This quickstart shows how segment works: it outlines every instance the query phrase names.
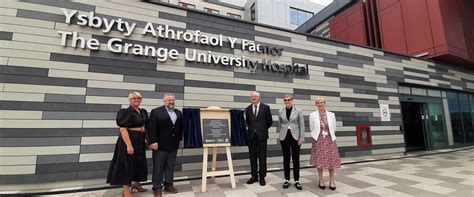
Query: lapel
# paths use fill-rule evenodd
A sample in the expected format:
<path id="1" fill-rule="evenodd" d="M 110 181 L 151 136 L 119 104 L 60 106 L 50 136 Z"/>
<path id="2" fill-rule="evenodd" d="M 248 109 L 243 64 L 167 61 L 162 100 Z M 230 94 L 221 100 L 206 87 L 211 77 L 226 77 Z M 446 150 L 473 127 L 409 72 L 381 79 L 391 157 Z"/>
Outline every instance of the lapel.
<path id="1" fill-rule="evenodd" d="M 162 114 L 164 118 L 165 116 L 168 121 L 170 125 L 173 125 L 173 123 L 170 116 L 169 115 L 165 106 L 163 106 L 161 112 L 162 110 Z"/>
<path id="2" fill-rule="evenodd" d="M 259 104 L 256 118 L 257 120 L 260 115 L 261 117 L 262 108 L 262 104 L 260 101 L 260 106 Z"/>
<path id="3" fill-rule="evenodd" d="M 288 121 L 288 122 L 296 117 L 293 116 L 296 114 L 296 109 L 293 105 L 292 110 L 290 114 L 290 117 Z M 286 113 L 285 116 L 286 118 Z"/>

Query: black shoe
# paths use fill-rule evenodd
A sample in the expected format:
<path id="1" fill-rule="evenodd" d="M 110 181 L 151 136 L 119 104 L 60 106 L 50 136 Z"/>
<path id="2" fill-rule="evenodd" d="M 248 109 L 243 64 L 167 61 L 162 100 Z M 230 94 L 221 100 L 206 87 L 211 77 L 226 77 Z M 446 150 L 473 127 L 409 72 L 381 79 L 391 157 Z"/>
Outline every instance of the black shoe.
<path id="1" fill-rule="evenodd" d="M 319 185 L 319 188 L 323 190 L 325 189 L 325 185 Z"/>
<path id="2" fill-rule="evenodd" d="M 288 189 L 290 185 L 290 182 L 288 180 L 284 180 L 286 181 L 284 182 L 282 188 L 284 189 Z"/>
<path id="3" fill-rule="evenodd" d="M 251 177 L 247 182 L 247 184 L 252 184 L 258 181 L 258 177 Z"/>
<path id="4" fill-rule="evenodd" d="M 329 188 L 332 190 L 336 190 L 336 186 L 334 186 L 334 187 L 330 185 Z"/>
<path id="5" fill-rule="evenodd" d="M 295 184 L 296 189 L 301 190 L 302 190 L 302 187 L 299 181 L 296 181 Z"/>
<path id="6" fill-rule="evenodd" d="M 265 186 L 266 184 L 266 182 L 264 178 L 260 178 L 260 184 L 261 186 Z"/>

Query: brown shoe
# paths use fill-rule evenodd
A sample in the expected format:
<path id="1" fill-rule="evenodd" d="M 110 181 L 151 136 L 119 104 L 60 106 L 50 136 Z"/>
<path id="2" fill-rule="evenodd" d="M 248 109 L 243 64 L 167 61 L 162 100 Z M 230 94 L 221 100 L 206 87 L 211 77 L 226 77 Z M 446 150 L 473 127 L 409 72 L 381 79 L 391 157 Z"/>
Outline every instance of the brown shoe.
<path id="1" fill-rule="evenodd" d="M 164 191 L 171 193 L 178 193 L 178 190 L 172 186 L 168 187 L 165 187 Z"/>
<path id="2" fill-rule="evenodd" d="M 133 182 L 131 185 L 131 191 L 133 192 L 135 190 L 141 193 L 144 192 L 148 191 L 147 189 L 143 188 L 139 182 Z"/>
<path id="3" fill-rule="evenodd" d="M 162 191 L 160 190 L 153 190 L 154 192 L 154 197 L 161 197 L 162 195 Z"/>

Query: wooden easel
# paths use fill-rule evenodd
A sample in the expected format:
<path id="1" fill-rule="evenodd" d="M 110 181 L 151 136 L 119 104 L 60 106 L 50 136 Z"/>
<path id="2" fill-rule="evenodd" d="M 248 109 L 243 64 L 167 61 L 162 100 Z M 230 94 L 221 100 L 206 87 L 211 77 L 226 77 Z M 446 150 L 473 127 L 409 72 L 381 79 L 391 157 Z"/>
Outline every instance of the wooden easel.
<path id="1" fill-rule="evenodd" d="M 231 143 L 207 144 L 203 143 L 203 158 L 202 179 L 202 187 L 201 191 L 206 193 L 207 187 L 206 189 L 207 181 L 207 177 L 211 177 L 211 181 L 215 184 L 215 176 L 230 175 L 231 187 L 236 188 L 234 172 L 231 154 Z M 201 110 L 201 127 L 203 127 L 202 119 L 207 118 L 219 118 L 217 119 L 228 118 L 229 131 L 231 127 L 230 120 L 230 114 L 229 110 L 218 108 L 220 107 L 209 107 Z M 217 148 L 225 148 L 227 157 L 228 170 L 216 171 L 217 165 Z M 208 171 L 208 158 L 209 148 L 212 148 L 212 157 L 211 170 L 213 171 Z M 229 139 L 230 137 L 230 130 L 229 132 Z"/>

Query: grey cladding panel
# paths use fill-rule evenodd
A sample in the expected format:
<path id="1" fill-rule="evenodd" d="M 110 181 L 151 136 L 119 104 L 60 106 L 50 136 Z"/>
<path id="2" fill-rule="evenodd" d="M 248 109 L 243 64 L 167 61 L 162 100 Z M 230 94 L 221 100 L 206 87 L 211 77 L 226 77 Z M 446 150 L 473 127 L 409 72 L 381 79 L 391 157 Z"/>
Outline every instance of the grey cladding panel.
<path id="1" fill-rule="evenodd" d="M 99 170 L 95 171 L 79 171 L 78 174 L 78 179 L 91 179 L 102 178 L 107 177 L 108 170 Z"/>
<path id="2" fill-rule="evenodd" d="M 25 147 L 44 146 L 68 146 L 79 145 L 80 143 L 80 137 L 56 137 L 54 138 L 0 138 L 0 147 Z"/>
<path id="3" fill-rule="evenodd" d="M 200 68 L 207 69 L 217 70 L 226 71 L 232 72 L 234 68 L 230 66 L 227 66 L 219 64 L 215 64 L 211 63 L 211 64 L 195 62 L 186 61 L 185 64 L 186 67 Z"/>
<path id="4" fill-rule="evenodd" d="M 82 154 L 89 153 L 107 153 L 114 152 L 115 144 L 103 144 L 101 145 L 81 145 L 80 149 L 80 153 Z"/>
<path id="5" fill-rule="evenodd" d="M 308 60 L 297 58 L 293 58 L 292 56 L 292 62 L 296 63 L 307 64 L 312 66 L 325 67 L 329 68 L 333 68 L 337 69 L 338 67 L 338 65 L 333 63 L 323 62 L 316 61 L 312 60 Z"/>
<path id="6" fill-rule="evenodd" d="M 69 180 L 73 180 L 77 179 L 77 173 L 79 172 L 62 172 L 58 173 L 55 173 L 41 174 L 37 176 L 37 181 L 40 182 L 56 182 Z"/>
<path id="7" fill-rule="evenodd" d="M 115 120 L 116 116 L 116 112 L 70 112 L 50 111 L 44 111 L 43 114 L 43 119 L 48 120 L 48 119 L 55 120 Z"/>
<path id="8" fill-rule="evenodd" d="M 79 170 L 83 171 L 87 171 L 100 170 L 108 169 L 110 164 L 110 161 L 96 161 L 92 162 L 81 162 L 79 165 Z"/>
<path id="9" fill-rule="evenodd" d="M 9 101 L 3 101 L 0 104 L 0 109 L 9 110 L 26 110 L 47 111 L 45 110 L 52 111 L 79 111 L 86 112 L 84 111 L 95 112 L 99 111 L 106 112 L 117 112 L 121 107 L 121 105 L 115 104 L 91 104 L 69 103 L 51 103 L 43 102 L 45 103 L 35 102 L 31 102 Z"/>
<path id="10" fill-rule="evenodd" d="M 369 62 L 373 62 L 373 58 L 368 56 L 358 55 L 359 54 L 354 54 L 338 51 L 337 50 L 337 55 L 340 56 L 356 59 L 357 59 Z"/>
<path id="11" fill-rule="evenodd" d="M 242 78 L 260 80 L 271 81 L 280 82 L 293 83 L 293 78 L 307 79 L 308 77 L 309 76 L 289 75 L 285 76 L 281 73 L 277 72 L 263 70 L 262 66 L 258 64 L 258 68 L 255 71 L 255 73 L 251 73 L 235 72 L 234 75 L 235 78 Z M 241 69 L 247 69 L 245 68 L 238 68 Z"/>
<path id="12" fill-rule="evenodd" d="M 155 90 L 158 92 L 165 92 L 180 93 L 184 93 L 184 86 L 167 85 L 165 85 L 159 84 L 161 85 L 156 85 Z"/>
<path id="13" fill-rule="evenodd" d="M 178 79 L 172 79 L 162 78 L 150 77 L 132 76 L 124 76 L 124 82 L 143 83 L 152 84 L 167 85 L 184 86 L 184 80 Z"/>
<path id="14" fill-rule="evenodd" d="M 79 168 L 79 163 L 77 162 L 73 163 L 64 163 L 46 164 L 42 164 L 36 165 L 36 168 L 35 173 L 38 174 L 52 173 L 67 172 L 76 172 Z"/>
<path id="15" fill-rule="evenodd" d="M 47 77 L 48 75 L 48 69 L 42 68 L 21 67 L 17 66 L 11 66 L 1 65 L 0 70 L 0 74 L 22 75 L 33 76 L 42 76 Z"/>
<path id="16" fill-rule="evenodd" d="M 62 8 L 66 8 L 83 11 L 87 12 L 94 11 L 95 11 L 95 6 L 79 3 L 72 2 L 68 1 L 46 0 L 20 0 L 21 2 L 25 2 L 37 4 L 45 5 Z"/>
<path id="17" fill-rule="evenodd" d="M 245 103 L 250 102 L 250 97 L 246 96 L 234 96 L 234 102 L 243 102 Z M 264 103 L 269 104 L 274 104 L 276 103 L 276 99 L 275 98 L 265 97 L 261 97 L 261 101 Z"/>
<path id="18" fill-rule="evenodd" d="M 374 54 L 374 58 L 376 59 L 380 59 L 384 60 L 391 61 L 399 63 L 403 62 L 402 61 L 402 59 L 396 58 L 390 56 L 386 56 L 377 54 Z"/>
<path id="19" fill-rule="evenodd" d="M 110 89 L 94 88 L 87 88 L 87 90 L 86 94 L 89 96 L 105 96 L 120 97 L 127 98 L 128 94 L 133 90 Z M 162 98 L 163 95 L 159 93 L 152 91 L 137 91 L 145 98 L 143 99 L 150 98 Z"/>
<path id="20" fill-rule="evenodd" d="M 65 23 L 66 19 L 65 15 L 54 14 L 42 12 L 35 11 L 29 10 L 18 9 L 17 13 L 17 17 L 28 18 L 38 20 L 44 20 L 54 22 Z"/>
<path id="21" fill-rule="evenodd" d="M 85 103 L 85 97 L 87 96 L 77 95 L 71 95 L 53 94 L 45 94 L 45 102 L 55 102 L 74 103 Z"/>
<path id="22" fill-rule="evenodd" d="M 340 96 L 340 92 L 324 91 L 314 90 L 304 89 L 300 89 L 296 88 L 292 91 L 296 94 L 311 95 L 325 96 L 338 97 Z"/>
<path id="23" fill-rule="evenodd" d="M 253 35 L 263 37 L 277 40 L 287 42 L 291 42 L 291 38 L 286 36 L 284 36 L 268 33 L 257 31 L 255 31 Z"/>
<path id="24" fill-rule="evenodd" d="M 66 163 L 70 163 L 79 162 L 79 154 L 65 154 L 63 155 L 38 155 L 37 158 L 37 164 L 49 164 Z"/>
<path id="25" fill-rule="evenodd" d="M 403 67 L 403 70 L 406 71 L 417 73 L 422 74 L 426 74 L 426 75 L 430 74 L 430 72 L 422 70 L 415 69 L 407 67 Z"/>
<path id="26" fill-rule="evenodd" d="M 11 32 L 0 31 L 0 40 L 10 40 L 11 42 L 13 34 L 12 32 Z"/>
<path id="27" fill-rule="evenodd" d="M 185 80 L 185 86 L 188 87 L 194 87 L 213 88 L 222 89 L 239 90 L 243 90 L 254 91 L 256 87 L 254 85 L 236 84 L 231 83 L 213 82 L 202 81 L 192 80 Z"/>
<path id="28" fill-rule="evenodd" d="M 136 76 L 155 77 L 162 78 L 179 79 L 183 80 L 184 78 L 184 73 L 173 72 L 161 71 L 157 71 L 156 69 L 150 70 L 139 69 L 133 68 L 128 68 L 116 67 L 99 65 L 91 64 L 89 67 L 89 71 L 92 72 L 106 73 L 113 74 L 132 75 Z"/>
<path id="29" fill-rule="evenodd" d="M 158 59 L 150 56 L 140 56 L 128 54 L 118 53 L 114 53 L 109 51 L 97 50 L 91 50 L 91 52 L 90 56 L 93 57 L 97 57 L 114 59 L 118 60 L 131 61 L 143 62 L 156 64 L 157 60 Z M 157 44 L 149 43 L 148 45 L 144 45 L 142 46 L 156 45 L 155 47 L 159 46 Z M 132 42 L 124 41 L 128 43 L 134 43 Z M 94 38 L 98 36 L 93 35 Z"/>
<path id="30" fill-rule="evenodd" d="M 324 76 L 327 77 L 331 77 L 341 79 L 345 79 L 354 80 L 363 81 L 364 79 L 364 77 L 352 75 L 344 74 L 334 73 L 328 72 L 324 72 Z"/>
<path id="31" fill-rule="evenodd" d="M 341 102 L 345 102 L 360 103 L 365 103 L 378 104 L 378 100 L 376 99 L 367 99 L 357 98 L 345 97 L 341 97 Z"/>
<path id="32" fill-rule="evenodd" d="M 323 44 L 332 45 L 330 46 L 335 46 L 343 48 L 349 48 L 349 44 L 347 44 L 330 40 L 322 38 L 313 37 L 309 36 L 307 36 L 307 41 Z"/>
<path id="33" fill-rule="evenodd" d="M 361 68 L 363 67 L 363 63 L 362 63 L 351 61 L 342 60 L 345 58 L 343 57 L 338 57 L 338 59 L 324 58 L 323 59 L 324 62 L 330 63 L 343 65 L 356 67 Z"/>
<path id="34" fill-rule="evenodd" d="M 0 137 L 19 137 L 17 138 L 26 137 L 71 137 L 94 136 L 117 136 L 117 132 L 118 132 L 117 128 L 2 128 L 2 132 L 0 132 Z"/>
<path id="35" fill-rule="evenodd" d="M 75 87 L 86 87 L 87 85 L 87 80 L 79 79 L 60 78 L 54 77 L 29 76 L 13 75 L 1 75 L 0 73 L 0 82 L 9 83 L 27 84 L 40 85 L 62 86 Z"/>
<path id="36" fill-rule="evenodd" d="M 133 61 L 129 61 L 117 59 L 108 58 L 94 57 L 88 57 L 84 56 L 74 55 L 55 53 L 51 53 L 50 61 L 55 61 L 67 62 L 87 64 L 103 65 L 120 68 L 122 67 L 125 68 L 134 68 L 146 70 L 156 70 L 156 63 L 150 63 Z"/>

